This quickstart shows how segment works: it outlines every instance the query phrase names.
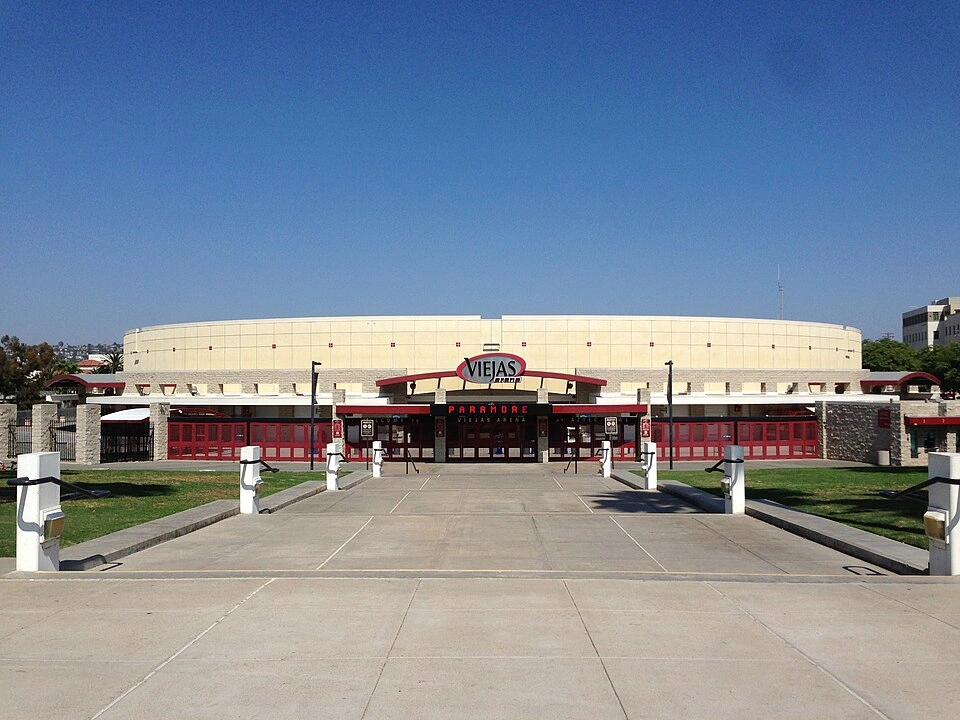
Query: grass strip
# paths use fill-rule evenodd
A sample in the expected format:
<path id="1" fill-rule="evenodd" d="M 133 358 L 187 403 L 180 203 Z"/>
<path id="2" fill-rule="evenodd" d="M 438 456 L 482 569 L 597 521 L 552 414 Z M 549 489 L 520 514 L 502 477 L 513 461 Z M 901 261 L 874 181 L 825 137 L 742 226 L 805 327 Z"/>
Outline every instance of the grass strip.
<path id="1" fill-rule="evenodd" d="M 62 479 L 85 488 L 110 490 L 111 495 L 105 498 L 64 500 L 61 504 L 66 515 L 65 530 L 60 542 L 63 548 L 216 500 L 231 499 L 239 500 L 239 472 L 172 471 L 158 470 L 64 470 L 61 474 Z M 15 476 L 9 472 L 0 474 L 0 557 L 15 556 L 16 489 L 6 485 L 6 478 Z M 262 498 L 309 480 L 324 480 L 325 472 L 283 472 L 263 473 Z"/>
<path id="2" fill-rule="evenodd" d="M 921 500 L 905 499 L 891 500 L 881 494 L 883 490 L 903 490 L 927 479 L 927 468 L 891 468 L 871 467 L 839 468 L 778 468 L 761 469 L 748 467 L 746 474 L 746 499 L 764 499 L 774 501 L 792 508 L 926 549 L 928 543 L 921 524 L 926 505 L 926 492 L 920 491 Z M 660 478 L 682 482 L 721 497 L 720 474 L 694 470 L 661 470 L 657 473 Z"/>

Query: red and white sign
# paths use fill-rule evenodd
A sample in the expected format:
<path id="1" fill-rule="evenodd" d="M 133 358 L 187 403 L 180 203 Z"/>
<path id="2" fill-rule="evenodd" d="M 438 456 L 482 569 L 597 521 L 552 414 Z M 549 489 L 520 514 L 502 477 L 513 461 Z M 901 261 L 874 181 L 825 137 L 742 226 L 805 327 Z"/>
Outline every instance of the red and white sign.
<path id="1" fill-rule="evenodd" d="M 648 418 L 641 418 L 641 437 L 646 438 L 651 437 L 651 420 Z"/>
<path id="2" fill-rule="evenodd" d="M 517 382 L 526 370 L 526 364 L 523 358 L 509 353 L 487 353 L 470 358 L 466 358 L 457 368 L 457 376 L 466 381 L 479 384 L 486 384 L 510 382 Z"/>

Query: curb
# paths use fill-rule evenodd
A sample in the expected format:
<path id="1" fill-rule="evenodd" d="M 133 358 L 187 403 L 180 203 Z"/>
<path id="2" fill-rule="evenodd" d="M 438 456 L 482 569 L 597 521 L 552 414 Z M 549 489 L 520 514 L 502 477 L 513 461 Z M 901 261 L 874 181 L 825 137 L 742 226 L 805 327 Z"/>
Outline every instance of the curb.
<path id="1" fill-rule="evenodd" d="M 746 505 L 746 515 L 780 528 L 786 531 L 900 575 L 928 575 L 928 551 L 831 520 L 799 511 L 769 500 L 747 500 Z M 707 492 L 674 480 L 660 480 L 658 484 L 658 490 L 680 498 L 706 512 L 723 514 L 724 510 L 723 500 Z M 627 473 L 614 471 L 612 478 L 634 489 L 643 488 L 627 477 Z"/>
<path id="2" fill-rule="evenodd" d="M 84 571 L 112 562 L 148 548 L 190 533 L 239 514 L 239 499 L 215 501 L 65 548 L 61 553 L 60 571 Z M 261 500 L 261 511 L 266 514 L 276 512 L 295 503 L 326 491 L 325 481 L 308 481 L 267 496 Z M 372 476 L 371 472 L 353 473 L 349 475 L 341 490 L 347 490 L 363 482 Z"/>

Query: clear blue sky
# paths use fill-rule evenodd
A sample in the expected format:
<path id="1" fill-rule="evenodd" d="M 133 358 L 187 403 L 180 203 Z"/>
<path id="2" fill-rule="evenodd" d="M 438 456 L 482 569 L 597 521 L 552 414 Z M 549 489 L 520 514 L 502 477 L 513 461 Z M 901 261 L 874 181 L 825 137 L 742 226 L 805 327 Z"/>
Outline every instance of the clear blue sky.
<path id="1" fill-rule="evenodd" d="M 164 323 L 258 317 L 372 314 L 671 314 L 778 317 L 777 265 L 784 285 L 784 318 L 852 324 L 869 337 L 900 330 L 900 314 L 911 306 L 960 292 L 960 2 L 323 2 L 319 3 L 37 2 L 0 2 L 0 330 L 31 342 L 118 341 L 125 329 Z"/>

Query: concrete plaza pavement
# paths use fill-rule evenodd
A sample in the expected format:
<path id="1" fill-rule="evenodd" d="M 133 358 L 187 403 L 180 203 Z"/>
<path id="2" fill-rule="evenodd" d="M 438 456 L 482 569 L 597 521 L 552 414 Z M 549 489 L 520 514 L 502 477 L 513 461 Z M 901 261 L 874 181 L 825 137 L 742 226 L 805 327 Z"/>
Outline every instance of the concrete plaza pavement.
<path id="1" fill-rule="evenodd" d="M 960 586 L 951 578 L 899 577 L 746 516 L 708 515 L 663 492 L 634 490 L 613 480 L 563 474 L 558 466 L 446 466 L 433 466 L 419 475 L 370 479 L 349 490 L 321 493 L 270 515 L 234 517 L 91 571 L 53 574 L 8 573 L 0 581 L 0 718 L 57 715 L 74 718 L 294 718 L 319 715 L 340 718 L 746 718 L 920 718 L 960 708 Z"/>

